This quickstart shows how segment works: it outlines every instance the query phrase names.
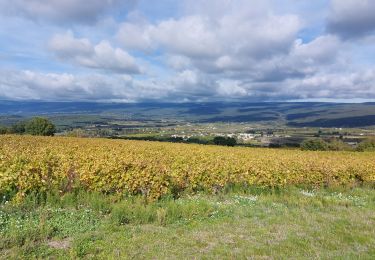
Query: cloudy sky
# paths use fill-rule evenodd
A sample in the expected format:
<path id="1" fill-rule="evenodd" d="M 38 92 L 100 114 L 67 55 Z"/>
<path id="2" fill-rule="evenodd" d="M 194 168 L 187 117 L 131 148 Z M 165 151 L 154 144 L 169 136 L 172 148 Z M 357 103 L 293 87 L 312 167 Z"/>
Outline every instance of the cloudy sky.
<path id="1" fill-rule="evenodd" d="M 375 0 L 153 0 L 0 0 L 0 100 L 53 100 L 66 101 L 75 100 L 139 102 L 146 101 L 176 102 L 193 101 L 288 101 L 293 100 L 308 101 L 312 100 L 353 102 L 375 100 Z"/>

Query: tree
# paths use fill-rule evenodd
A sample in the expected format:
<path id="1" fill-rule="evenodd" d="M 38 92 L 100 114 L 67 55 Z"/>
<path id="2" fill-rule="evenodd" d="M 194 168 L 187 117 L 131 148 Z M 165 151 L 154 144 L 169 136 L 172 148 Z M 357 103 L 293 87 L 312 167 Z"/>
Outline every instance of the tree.
<path id="1" fill-rule="evenodd" d="M 302 150 L 319 151 L 326 151 L 329 149 L 328 144 L 328 143 L 321 139 L 309 139 L 311 140 L 306 140 L 302 142 L 300 146 Z"/>
<path id="2" fill-rule="evenodd" d="M 218 136 L 213 139 L 214 144 L 217 145 L 231 146 L 235 146 L 237 143 L 236 139 L 234 138 L 228 137 L 224 137 Z"/>
<path id="3" fill-rule="evenodd" d="M 335 138 L 331 140 L 330 141 L 328 144 L 328 149 L 332 151 L 349 151 L 353 150 L 351 146 L 347 144 L 340 139 L 337 139 Z"/>
<path id="4" fill-rule="evenodd" d="M 9 133 L 9 129 L 7 127 L 1 126 L 0 127 L 0 134 L 5 134 Z"/>
<path id="5" fill-rule="evenodd" d="M 357 147 L 357 151 L 363 152 L 366 151 L 375 151 L 375 138 L 370 138 L 365 140 L 360 143 L 359 144 Z"/>
<path id="6" fill-rule="evenodd" d="M 45 118 L 39 117 L 35 117 L 28 121 L 25 126 L 25 133 L 27 134 L 34 135 L 49 136 L 53 136 L 56 131 L 55 125 L 52 122 Z"/>
<path id="7" fill-rule="evenodd" d="M 11 133 L 18 134 L 23 134 L 25 133 L 26 121 L 20 121 L 16 123 L 17 124 L 12 125 L 11 130 L 10 128 Z"/>

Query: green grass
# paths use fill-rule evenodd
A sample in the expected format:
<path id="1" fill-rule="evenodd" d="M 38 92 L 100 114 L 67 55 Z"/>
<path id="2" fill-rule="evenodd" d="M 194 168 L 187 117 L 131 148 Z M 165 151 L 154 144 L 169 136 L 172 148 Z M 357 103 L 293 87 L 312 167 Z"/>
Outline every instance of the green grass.
<path id="1" fill-rule="evenodd" d="M 44 196 L 31 195 L 20 205 L 13 205 L 9 202 L 2 202 L 0 209 L 0 259 L 41 258 L 64 259 L 68 258 L 121 259 L 201 259 L 289 258 L 300 259 L 312 258 L 333 259 L 375 259 L 375 190 L 370 188 L 357 188 L 349 190 L 326 190 L 312 191 L 295 188 L 274 191 L 252 188 L 247 190 L 235 189 L 216 195 L 197 194 L 193 196 L 185 195 L 178 199 L 164 198 L 159 201 L 147 205 L 142 197 L 123 198 L 93 193 L 76 192 L 62 197 L 52 195 Z"/>

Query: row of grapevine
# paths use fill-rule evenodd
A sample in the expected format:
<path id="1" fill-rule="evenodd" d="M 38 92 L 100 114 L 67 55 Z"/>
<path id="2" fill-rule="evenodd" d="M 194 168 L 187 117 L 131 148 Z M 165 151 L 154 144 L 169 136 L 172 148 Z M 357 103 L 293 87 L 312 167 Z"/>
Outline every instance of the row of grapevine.
<path id="1" fill-rule="evenodd" d="M 63 193 L 78 188 L 109 193 L 143 194 L 152 200 L 167 194 L 185 191 L 207 190 L 215 192 L 230 184 L 238 184 L 277 187 L 289 185 L 330 186 L 342 185 L 347 186 L 375 182 L 375 153 L 335 152 L 312 152 L 292 150 L 237 148 L 135 141 L 49 137 L 13 136 L 0 136 L 0 194 L 14 192 L 18 201 L 29 192 L 40 192 L 57 190 Z"/>

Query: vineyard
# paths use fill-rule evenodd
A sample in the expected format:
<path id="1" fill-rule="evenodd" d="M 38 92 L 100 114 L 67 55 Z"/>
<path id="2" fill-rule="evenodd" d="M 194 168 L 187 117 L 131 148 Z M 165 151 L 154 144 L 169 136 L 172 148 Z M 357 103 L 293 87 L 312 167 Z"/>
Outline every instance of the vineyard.
<path id="1" fill-rule="evenodd" d="M 373 184 L 375 180 L 375 153 L 339 152 L 312 152 L 292 150 L 237 148 L 149 142 L 96 139 L 87 139 L 55 137 L 7 136 L 0 136 L 0 195 L 10 194 L 18 202 L 30 192 L 42 192 L 57 191 L 63 194 L 76 189 L 81 189 L 106 193 L 115 193 L 132 195 L 141 194 L 150 200 L 154 200 L 169 194 L 174 195 L 184 192 L 194 192 L 203 190 L 215 193 L 231 185 L 254 185 L 270 187 L 279 187 L 291 185 L 301 185 L 315 187 L 354 186 L 364 184 Z"/>

